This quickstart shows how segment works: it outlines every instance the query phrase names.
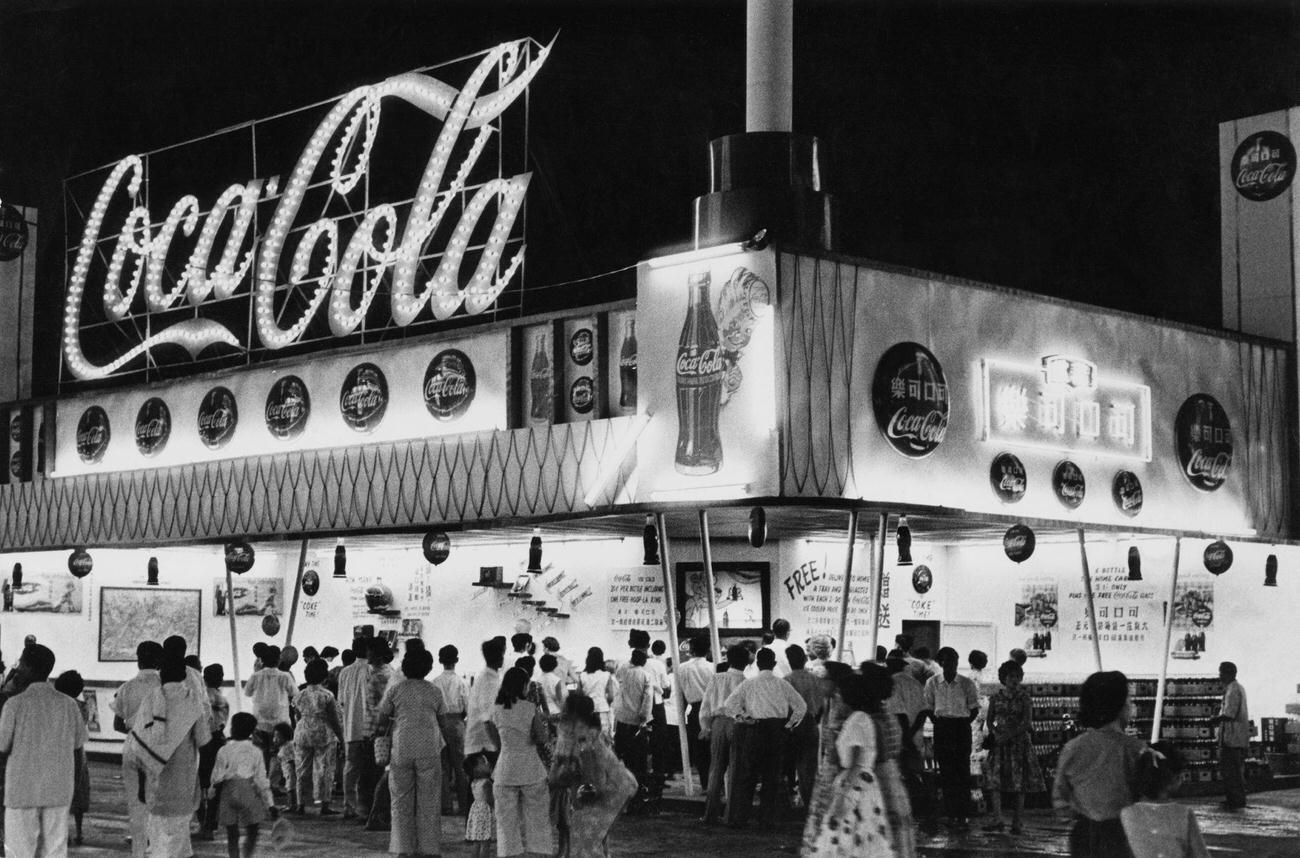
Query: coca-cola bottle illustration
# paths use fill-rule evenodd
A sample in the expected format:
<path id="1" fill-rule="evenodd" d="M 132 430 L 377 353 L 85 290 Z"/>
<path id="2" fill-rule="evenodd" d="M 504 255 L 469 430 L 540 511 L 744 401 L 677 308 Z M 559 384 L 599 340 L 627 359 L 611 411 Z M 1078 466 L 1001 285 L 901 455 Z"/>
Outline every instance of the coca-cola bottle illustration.
<path id="1" fill-rule="evenodd" d="M 541 424 L 550 423 L 553 418 L 553 383 L 550 358 L 547 353 L 547 338 L 539 335 L 530 370 L 531 397 L 530 422 Z"/>
<path id="2" fill-rule="evenodd" d="M 724 378 L 724 370 L 718 327 L 710 303 L 710 275 L 706 272 L 689 275 L 690 300 L 680 338 L 676 366 L 677 405 L 679 430 L 675 461 L 676 471 L 688 475 L 704 475 L 716 472 L 722 464 L 723 453 L 719 429 L 719 418 Z"/>
<path id="3" fill-rule="evenodd" d="M 635 319 L 628 319 L 626 325 L 621 347 L 619 363 L 620 379 L 620 393 L 619 404 L 622 409 L 635 409 L 637 402 L 637 359 L 638 349 L 635 328 Z"/>

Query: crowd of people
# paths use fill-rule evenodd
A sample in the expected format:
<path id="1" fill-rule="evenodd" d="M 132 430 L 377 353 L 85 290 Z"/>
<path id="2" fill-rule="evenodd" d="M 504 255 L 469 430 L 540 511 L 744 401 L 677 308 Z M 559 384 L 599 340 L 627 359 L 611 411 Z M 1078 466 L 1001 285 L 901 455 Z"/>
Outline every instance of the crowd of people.
<path id="1" fill-rule="evenodd" d="M 192 838 L 213 839 L 222 831 L 231 858 L 251 857 L 267 821 L 318 814 L 389 831 L 389 852 L 405 857 L 441 854 L 444 816 L 464 816 L 464 838 L 481 855 L 608 856 L 610 827 L 622 813 L 655 813 L 666 782 L 685 765 L 696 770 L 706 792 L 703 823 L 749 826 L 757 797 L 760 827 L 802 817 L 804 856 L 916 856 L 916 830 L 935 827 L 941 812 L 954 831 L 970 826 L 972 762 L 982 767 L 992 835 L 1007 832 L 1003 798 L 1010 798 L 1010 835 L 1022 833 L 1025 796 L 1049 789 L 1033 750 L 1033 703 L 1023 688 L 1025 654 L 1016 651 L 997 670 L 998 688 L 985 681 L 987 655 L 972 651 L 963 673 L 955 649 L 914 647 L 906 635 L 856 668 L 831 659 L 834 642 L 824 635 L 791 645 L 789 624 L 778 619 L 761 641 L 735 642 L 715 666 L 707 637 L 692 639 L 678 664 L 643 630 L 630 631 L 627 658 L 615 662 L 594 646 L 579 666 L 560 653 L 560 641 L 548 636 L 539 649 L 526 631 L 481 642 L 484 669 L 468 683 L 458 670 L 460 651 L 451 643 L 432 653 L 419 638 L 406 638 L 399 658 L 384 638 L 357 638 L 348 649 L 305 647 L 300 657 L 293 648 L 257 643 L 255 671 L 239 690 L 250 710 L 231 715 L 221 665 L 202 665 L 179 636 L 138 644 L 137 673 L 113 695 L 114 728 L 124 735 L 121 773 L 134 858 L 189 858 Z M 1081 686 L 1078 734 L 1062 749 L 1051 790 L 1053 804 L 1072 822 L 1068 848 L 1072 856 L 1206 855 L 1205 844 L 1190 809 L 1170 802 L 1185 762 L 1176 747 L 1160 741 L 1151 746 L 1126 731 L 1131 711 L 1128 679 L 1119 672 L 1095 673 Z M 0 757 L 4 758 L 5 844 L 18 857 L 66 854 L 67 842 L 81 843 L 82 817 L 89 805 L 86 714 L 77 703 L 85 684 L 74 670 L 52 677 L 55 653 L 29 637 L 18 665 L 0 684 Z M 1229 809 L 1246 805 L 1241 765 L 1250 734 L 1246 697 L 1227 661 L 1219 669 L 1226 688 L 1217 724 Z M 665 709 L 680 694 L 689 754 L 682 760 Z"/>

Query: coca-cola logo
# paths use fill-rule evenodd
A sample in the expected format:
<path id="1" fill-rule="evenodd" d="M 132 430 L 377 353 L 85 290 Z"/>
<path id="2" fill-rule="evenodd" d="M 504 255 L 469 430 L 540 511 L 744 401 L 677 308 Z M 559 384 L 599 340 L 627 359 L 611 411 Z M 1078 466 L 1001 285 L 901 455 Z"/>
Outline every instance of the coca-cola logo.
<path id="1" fill-rule="evenodd" d="M 102 407 L 95 405 L 86 409 L 78 420 L 76 435 L 76 444 L 79 457 L 86 463 L 93 464 L 101 461 L 108 447 L 111 436 L 110 422 L 106 412 Z"/>
<path id="2" fill-rule="evenodd" d="M 1296 169 L 1297 159 L 1295 148 L 1287 137 L 1275 131 L 1262 131 L 1249 135 L 1235 150 L 1230 166 L 1231 178 L 1239 194 L 1252 201 L 1265 201 L 1275 198 L 1287 190 L 1293 180 Z"/>
<path id="3" fill-rule="evenodd" d="M 320 577 L 318 572 L 313 569 L 309 569 L 304 572 L 302 579 L 302 593 L 310 598 L 315 596 L 319 590 L 320 584 Z"/>
<path id="4" fill-rule="evenodd" d="M 1175 420 L 1175 440 L 1179 461 L 1185 477 L 1198 489 L 1209 492 L 1217 490 L 1225 481 L 1231 468 L 1233 449 L 1231 426 L 1225 411 L 1218 401 L 1210 395 L 1198 393 L 1188 398 L 1177 413 Z"/>
<path id="5" fill-rule="evenodd" d="M 1123 470 L 1116 473 L 1112 483 L 1112 496 L 1116 506 L 1120 512 L 1129 517 L 1136 516 L 1141 510 L 1144 502 L 1143 489 L 1139 478 L 1132 472 Z"/>
<path id="6" fill-rule="evenodd" d="M 9 430 L 11 443 L 17 444 L 21 443 L 22 425 L 20 415 L 16 414 L 11 419 Z"/>
<path id="7" fill-rule="evenodd" d="M 876 369 L 872 387 L 872 403 L 877 423 L 885 438 L 896 451 L 911 458 L 921 458 L 930 454 L 944 441 L 950 417 L 950 401 L 948 387 L 941 365 L 932 353 L 922 345 L 910 341 L 894 345 L 883 354 Z"/>
<path id="8" fill-rule="evenodd" d="M 583 376 L 575 380 L 571 386 L 569 394 L 570 404 L 574 411 L 579 414 L 587 414 L 591 412 L 595 403 L 593 380 L 589 377 Z"/>
<path id="9" fill-rule="evenodd" d="M 0 261 L 11 261 L 20 257 L 26 248 L 29 239 L 28 226 L 21 212 L 11 205 L 0 204 Z"/>
<path id="10" fill-rule="evenodd" d="M 170 436 L 172 422 L 169 409 L 163 400 L 152 396 L 141 406 L 137 414 L 134 430 L 136 445 L 142 455 L 152 457 L 164 449 Z"/>
<path id="11" fill-rule="evenodd" d="M 248 571 L 253 567 L 255 560 L 255 552 L 253 546 L 244 540 L 238 540 L 225 544 L 225 564 L 227 569 L 234 574 L 242 574 Z"/>
<path id="12" fill-rule="evenodd" d="M 917 565 L 913 571 L 912 578 L 912 585 L 915 592 L 919 594 L 925 594 L 932 588 L 933 582 L 933 574 L 927 565 Z"/>
<path id="13" fill-rule="evenodd" d="M 703 382 L 712 381 L 714 376 L 724 372 L 724 361 L 721 349 L 715 347 L 696 352 L 685 350 L 680 351 L 677 358 L 676 371 L 679 382 L 689 384 L 696 380 Z"/>
<path id="14" fill-rule="evenodd" d="M 197 419 L 199 436 L 206 447 L 213 450 L 219 449 L 225 446 L 233 436 L 238 423 L 238 411 L 235 397 L 228 388 L 217 386 L 209 390 L 201 401 Z"/>
<path id="15" fill-rule="evenodd" d="M 69 556 L 67 565 L 70 573 L 77 578 L 83 578 L 89 574 L 93 569 L 93 558 L 86 549 L 78 547 Z"/>
<path id="16" fill-rule="evenodd" d="M 304 431 L 310 416 L 310 397 L 305 383 L 298 376 L 288 375 L 277 380 L 268 395 L 265 407 L 265 418 L 268 429 L 276 439 L 286 440 L 298 437 Z"/>
<path id="17" fill-rule="evenodd" d="M 1023 463 L 1014 454 L 1002 453 L 994 458 L 990 470 L 990 486 L 1003 503 L 1016 503 L 1023 497 L 1027 489 L 1027 475 Z"/>
<path id="18" fill-rule="evenodd" d="M 1021 563 L 1031 557 L 1036 547 L 1036 538 L 1032 529 L 1023 524 L 1015 524 L 1008 529 L 1004 535 L 1003 544 L 1005 553 L 1014 563 Z"/>
<path id="19" fill-rule="evenodd" d="M 433 565 L 439 565 L 449 557 L 450 549 L 450 538 L 446 532 L 439 530 L 429 530 L 422 539 L 422 548 L 423 554 L 427 561 Z"/>
<path id="20" fill-rule="evenodd" d="M 9 468 L 11 476 L 16 479 L 21 481 L 25 479 L 25 470 L 22 452 L 17 450 L 11 456 L 9 464 Z"/>
<path id="21" fill-rule="evenodd" d="M 1220 540 L 1212 543 L 1206 547 L 1203 556 L 1203 562 L 1206 568 L 1211 574 L 1219 575 L 1225 572 L 1231 567 L 1234 558 L 1231 548 L 1224 542 Z"/>
<path id="22" fill-rule="evenodd" d="M 570 342 L 570 357 L 577 366 L 585 366 L 591 363 L 594 355 L 593 338 L 592 331 L 588 328 L 580 328 L 571 335 Z"/>
<path id="23" fill-rule="evenodd" d="M 1074 463 L 1068 460 L 1062 460 L 1055 468 L 1053 472 L 1053 489 L 1060 503 L 1068 509 L 1076 509 L 1082 504 L 1086 493 L 1086 483 L 1084 475 L 1080 468 Z"/>
<path id="24" fill-rule="evenodd" d="M 447 349 L 437 354 L 428 365 L 424 380 L 424 398 L 427 409 L 438 421 L 447 422 L 459 419 L 469 408 L 476 394 L 476 373 L 470 358 L 458 349 Z"/>
<path id="25" fill-rule="evenodd" d="M 355 431 L 366 433 L 373 431 L 383 419 L 389 400 L 388 386 L 385 375 L 379 367 L 372 363 L 362 363 L 351 369 L 344 380 L 340 394 L 339 407 L 345 423 Z"/>

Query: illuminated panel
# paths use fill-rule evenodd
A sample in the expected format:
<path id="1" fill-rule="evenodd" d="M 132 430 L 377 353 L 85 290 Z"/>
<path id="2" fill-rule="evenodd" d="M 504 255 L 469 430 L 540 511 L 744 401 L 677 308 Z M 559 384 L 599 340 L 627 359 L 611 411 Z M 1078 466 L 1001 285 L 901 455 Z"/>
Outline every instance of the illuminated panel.
<path id="1" fill-rule="evenodd" d="M 1036 365 L 989 359 L 981 361 L 983 388 L 983 439 L 998 444 L 1147 462 L 1151 460 L 1151 394 L 1147 385 L 1107 378 L 1092 362 L 1052 354 Z"/>

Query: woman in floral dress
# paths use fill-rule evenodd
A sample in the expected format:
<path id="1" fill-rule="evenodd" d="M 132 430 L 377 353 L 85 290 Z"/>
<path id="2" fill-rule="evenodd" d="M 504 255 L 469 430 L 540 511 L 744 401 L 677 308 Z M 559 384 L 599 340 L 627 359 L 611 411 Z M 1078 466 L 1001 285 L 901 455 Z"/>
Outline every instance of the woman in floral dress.
<path id="1" fill-rule="evenodd" d="M 1013 796 L 1012 834 L 1020 834 L 1023 830 L 1021 821 L 1026 793 L 1043 791 L 1045 786 L 1032 744 L 1032 705 L 1030 697 L 1022 688 L 1023 670 L 1016 661 L 1007 661 L 1000 666 L 998 675 L 1003 687 L 990 698 L 987 721 L 989 733 L 994 742 L 986 763 L 986 781 L 994 823 L 985 827 L 985 831 L 1000 832 L 1006 829 L 1002 814 L 1002 793 L 1009 793 Z"/>
<path id="2" fill-rule="evenodd" d="M 821 827 L 822 821 L 831 802 L 833 783 L 841 768 L 834 749 L 841 727 L 852 710 L 841 699 L 838 690 L 838 681 L 852 674 L 852 669 L 843 663 L 826 661 L 820 665 L 821 674 L 827 684 L 827 705 L 820 728 L 820 759 L 814 787 L 807 809 L 801 849 L 802 856 L 811 854 Z"/>
<path id="3" fill-rule="evenodd" d="M 867 686 L 868 710 L 873 719 L 878 741 L 875 768 L 876 779 L 880 787 L 894 854 L 900 858 L 916 858 L 915 834 L 910 799 L 903 779 L 901 767 L 902 729 L 896 716 L 883 712 L 883 702 L 892 695 L 892 679 L 887 668 L 865 661 L 860 668 Z"/>

